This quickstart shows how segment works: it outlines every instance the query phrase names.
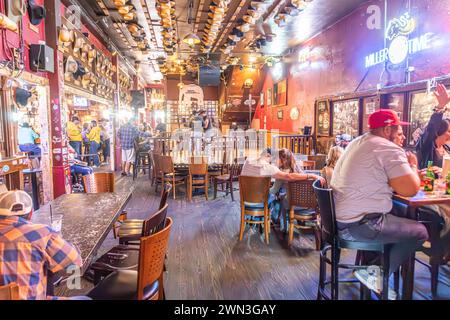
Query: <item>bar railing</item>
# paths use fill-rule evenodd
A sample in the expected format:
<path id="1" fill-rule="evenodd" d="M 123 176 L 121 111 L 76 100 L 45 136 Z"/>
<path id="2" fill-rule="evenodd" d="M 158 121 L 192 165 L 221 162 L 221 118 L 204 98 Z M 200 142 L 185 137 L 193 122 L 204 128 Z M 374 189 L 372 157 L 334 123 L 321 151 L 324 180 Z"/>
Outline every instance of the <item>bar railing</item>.
<path id="1" fill-rule="evenodd" d="M 273 137 L 276 148 L 284 148 L 288 149 L 292 152 L 297 154 L 312 155 L 314 148 L 314 137 L 311 135 L 279 135 Z"/>

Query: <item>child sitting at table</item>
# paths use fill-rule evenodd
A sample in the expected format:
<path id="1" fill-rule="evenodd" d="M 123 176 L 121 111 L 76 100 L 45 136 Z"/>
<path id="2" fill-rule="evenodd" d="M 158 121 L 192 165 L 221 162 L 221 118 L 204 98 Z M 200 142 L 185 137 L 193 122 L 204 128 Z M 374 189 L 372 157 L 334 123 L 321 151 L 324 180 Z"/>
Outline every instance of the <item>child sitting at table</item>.
<path id="1" fill-rule="evenodd" d="M 285 215 L 287 209 L 289 204 L 286 193 L 287 193 L 287 188 L 286 181 L 277 179 L 273 185 L 270 190 L 269 201 L 269 205 L 271 209 L 272 222 L 275 224 L 280 224 L 280 230 L 283 230 L 282 226 L 288 227 L 287 222 Z M 290 150 L 286 149 L 280 149 L 279 152 L 278 166 L 280 170 L 289 173 L 303 173 L 299 166 L 296 162 L 295 158 L 293 154 Z"/>

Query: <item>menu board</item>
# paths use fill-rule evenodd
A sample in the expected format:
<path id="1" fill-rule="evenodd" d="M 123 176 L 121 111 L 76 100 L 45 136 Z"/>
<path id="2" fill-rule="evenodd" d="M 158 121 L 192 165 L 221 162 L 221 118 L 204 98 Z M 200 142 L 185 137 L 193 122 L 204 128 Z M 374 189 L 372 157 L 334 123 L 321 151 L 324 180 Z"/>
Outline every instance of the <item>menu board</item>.
<path id="1" fill-rule="evenodd" d="M 317 135 L 320 136 L 329 136 L 330 134 L 330 108 L 329 101 L 318 101 L 317 104 Z"/>
<path id="2" fill-rule="evenodd" d="M 359 111 L 359 99 L 354 100 L 340 101 L 333 103 L 333 135 L 346 134 L 351 136 L 351 138 L 355 138 L 359 133 L 359 121 L 358 117 Z"/>
<path id="3" fill-rule="evenodd" d="M 433 93 L 421 92 L 412 93 L 411 98 L 410 125 L 410 133 L 408 139 L 408 144 L 413 147 L 416 144 L 428 123 L 433 113 L 433 109 L 436 107 L 437 103 L 436 99 Z M 447 111 L 443 117 L 449 117 L 450 113 Z"/>

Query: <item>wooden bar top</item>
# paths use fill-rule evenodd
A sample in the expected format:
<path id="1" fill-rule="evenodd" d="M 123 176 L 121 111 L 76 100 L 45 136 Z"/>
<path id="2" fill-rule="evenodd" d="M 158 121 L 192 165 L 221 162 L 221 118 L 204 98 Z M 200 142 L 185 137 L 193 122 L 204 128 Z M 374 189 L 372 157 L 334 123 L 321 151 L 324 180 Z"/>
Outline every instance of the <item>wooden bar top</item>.
<path id="1" fill-rule="evenodd" d="M 35 223 L 40 223 L 50 225 L 50 203 L 52 210 L 52 215 L 62 214 L 63 216 L 61 233 L 64 239 L 70 242 L 77 247 L 81 254 L 83 261 L 82 272 L 84 273 L 90 264 L 91 260 L 111 229 L 113 224 L 117 219 L 131 197 L 131 191 L 124 193 L 87 193 L 65 194 L 43 206 L 37 211 L 33 213 L 31 221 Z"/>
<path id="2" fill-rule="evenodd" d="M 412 207 L 418 207 L 428 205 L 432 205 L 450 203 L 450 195 L 445 195 L 444 191 L 440 191 L 426 192 L 421 190 L 413 197 L 405 197 L 395 194 L 394 193 L 393 199 L 404 203 Z"/>

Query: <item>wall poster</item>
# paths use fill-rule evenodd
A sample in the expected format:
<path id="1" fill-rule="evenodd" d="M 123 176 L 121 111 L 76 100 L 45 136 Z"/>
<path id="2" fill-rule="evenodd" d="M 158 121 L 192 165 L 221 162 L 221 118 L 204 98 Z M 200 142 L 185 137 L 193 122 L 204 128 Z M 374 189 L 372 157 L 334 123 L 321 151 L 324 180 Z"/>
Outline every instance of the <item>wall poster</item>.
<path id="1" fill-rule="evenodd" d="M 320 136 L 329 136 L 330 134 L 330 115 L 331 117 L 330 108 L 330 104 L 328 100 L 324 100 L 322 101 L 318 101 L 317 104 L 317 135 Z"/>
<path id="2" fill-rule="evenodd" d="M 349 136 L 353 139 L 359 135 L 359 99 L 353 100 L 339 101 L 333 103 L 333 135 L 335 136 L 343 134 L 351 135 Z"/>

